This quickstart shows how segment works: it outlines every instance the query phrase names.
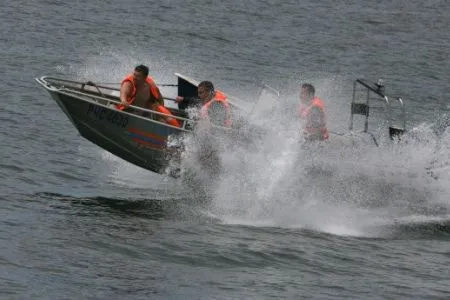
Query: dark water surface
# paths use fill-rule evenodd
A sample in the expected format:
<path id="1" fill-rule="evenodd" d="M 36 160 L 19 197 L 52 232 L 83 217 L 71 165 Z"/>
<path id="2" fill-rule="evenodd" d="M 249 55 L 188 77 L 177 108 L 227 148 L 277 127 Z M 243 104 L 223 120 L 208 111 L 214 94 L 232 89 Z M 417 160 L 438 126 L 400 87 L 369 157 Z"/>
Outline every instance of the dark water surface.
<path id="1" fill-rule="evenodd" d="M 399 154 L 374 151 L 363 157 L 364 175 L 353 176 L 356 165 L 334 156 L 333 165 L 339 171 L 322 180 L 308 180 L 295 171 L 285 179 L 291 145 L 286 135 L 276 136 L 261 144 L 261 153 L 235 153 L 225 158 L 231 173 L 224 177 L 213 194 L 211 206 L 197 203 L 181 184 L 130 165 L 81 138 L 67 118 L 47 93 L 34 82 L 35 76 L 54 75 L 100 82 L 117 82 L 138 63 L 150 64 L 152 75 L 158 83 L 174 83 L 176 71 L 198 79 L 211 79 L 218 86 L 251 102 L 262 81 L 283 91 L 281 106 L 291 111 L 301 82 L 309 81 L 316 85 L 318 94 L 327 101 L 331 129 L 342 132 L 348 128 L 348 110 L 353 80 L 357 78 L 384 79 L 389 93 L 404 98 L 407 104 L 408 128 L 424 130 L 448 109 L 450 90 L 450 7 L 446 1 L 379 1 L 371 3 L 338 1 L 138 1 L 130 2 L 107 0 L 89 2 L 45 0 L 29 1 L 18 0 L 3 3 L 0 13 L 0 50 L 2 109 L 0 115 L 0 299 L 236 299 L 448 299 L 450 295 L 450 227 L 448 179 L 445 171 L 437 181 L 424 174 L 425 161 L 431 161 L 433 148 L 427 140 Z"/>

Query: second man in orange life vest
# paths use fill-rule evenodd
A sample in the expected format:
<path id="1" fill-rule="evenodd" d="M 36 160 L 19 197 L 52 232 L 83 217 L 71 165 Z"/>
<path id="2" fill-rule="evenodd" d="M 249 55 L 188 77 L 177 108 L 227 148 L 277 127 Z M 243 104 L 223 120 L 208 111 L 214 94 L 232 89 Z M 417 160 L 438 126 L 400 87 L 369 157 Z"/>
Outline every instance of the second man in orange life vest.
<path id="1" fill-rule="evenodd" d="M 328 132 L 326 124 L 326 119 L 324 103 L 319 97 L 315 96 L 315 89 L 313 85 L 308 83 L 306 83 L 301 86 L 300 95 L 300 103 L 298 107 L 297 113 L 298 115 L 304 123 L 303 133 L 306 140 L 311 141 L 322 141 L 328 139 Z"/>
<path id="2" fill-rule="evenodd" d="M 220 126 L 231 127 L 232 123 L 230 106 L 226 96 L 222 92 L 214 90 L 213 84 L 209 81 L 202 81 L 198 86 L 197 93 L 199 98 L 193 97 L 185 97 L 177 96 L 176 99 L 180 109 L 184 109 L 190 107 L 195 107 L 200 108 L 200 117 L 203 119 L 208 119 L 214 124 Z"/>

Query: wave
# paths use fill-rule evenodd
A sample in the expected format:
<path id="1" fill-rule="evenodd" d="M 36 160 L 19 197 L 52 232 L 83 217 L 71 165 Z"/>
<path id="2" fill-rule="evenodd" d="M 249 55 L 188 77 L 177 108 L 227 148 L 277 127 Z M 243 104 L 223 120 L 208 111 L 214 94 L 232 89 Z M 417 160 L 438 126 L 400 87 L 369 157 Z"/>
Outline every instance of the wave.
<path id="1" fill-rule="evenodd" d="M 31 195 L 22 195 L 22 197 L 31 201 L 43 201 L 48 202 L 49 207 L 61 214 L 71 214 L 82 216 L 88 215 L 109 214 L 130 217 L 138 217 L 152 219 L 187 220 L 214 221 L 214 217 L 207 215 L 203 208 L 203 202 L 198 199 L 186 197 L 182 198 L 171 198 L 159 197 L 155 198 L 130 196 L 131 197 L 116 197 L 96 196 L 92 195 L 88 196 L 83 196 L 49 192 L 39 192 Z"/>
<path id="2" fill-rule="evenodd" d="M 402 218 L 398 218 L 394 220 L 392 224 L 381 227 L 383 231 L 383 236 L 390 238 L 401 239 L 443 239 L 448 240 L 450 237 L 450 215 L 436 216 L 413 215 Z"/>

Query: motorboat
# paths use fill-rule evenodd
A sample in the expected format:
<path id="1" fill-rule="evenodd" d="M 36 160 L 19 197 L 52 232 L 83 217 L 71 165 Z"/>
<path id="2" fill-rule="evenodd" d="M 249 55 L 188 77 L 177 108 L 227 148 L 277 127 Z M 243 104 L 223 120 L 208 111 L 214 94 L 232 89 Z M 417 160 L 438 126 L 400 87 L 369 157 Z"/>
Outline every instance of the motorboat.
<path id="1" fill-rule="evenodd" d="M 162 121 L 158 116 L 168 116 L 163 113 L 131 105 L 129 110 L 117 110 L 114 104 L 120 103 L 119 88 L 98 84 L 92 81 L 79 81 L 47 76 L 34 79 L 49 93 L 78 131 L 80 135 L 93 143 L 115 155 L 133 164 L 156 173 L 165 173 L 175 150 L 167 144 L 171 137 L 191 133 L 196 123 L 185 111 L 177 108 L 168 108 L 172 117 L 177 119 L 181 123 L 180 127 L 173 126 Z M 374 100 L 383 103 L 389 109 L 393 101 L 384 94 L 384 88 L 381 82 L 373 84 L 361 79 L 357 79 L 354 84 L 351 106 L 350 132 L 353 134 L 355 125 L 354 116 L 361 115 L 364 119 L 364 129 L 360 132 L 371 137 L 377 146 L 379 142 L 369 129 L 369 117 Z M 175 73 L 177 80 L 177 96 L 185 96 L 196 97 L 199 82 L 185 75 Z M 405 131 L 405 110 L 401 97 L 394 100 L 401 105 L 403 122 L 400 126 L 388 125 L 389 135 L 393 139 L 402 135 Z M 238 104 L 238 98 L 229 97 L 229 101 L 233 114 L 244 116 L 251 111 Z M 331 132 L 330 141 L 354 140 L 355 134 L 347 135 Z M 239 127 L 228 128 L 217 126 L 219 130 L 230 130 L 239 131 Z M 362 87 L 363 93 L 362 99 L 358 94 Z"/>
<path id="2" fill-rule="evenodd" d="M 169 137 L 184 134 L 191 131 L 195 124 L 194 120 L 190 119 L 185 111 L 168 107 L 172 117 L 177 119 L 182 126 L 176 127 L 161 121 L 157 116 L 168 116 L 163 113 L 131 105 L 129 109 L 123 111 L 116 108 L 114 104 L 120 103 L 120 89 L 105 85 L 97 84 L 91 80 L 83 82 L 47 76 L 34 79 L 47 90 L 78 131 L 80 135 L 93 143 L 115 155 L 133 164 L 157 173 L 164 173 L 174 151 L 167 144 Z M 181 74 L 175 73 L 178 79 L 177 90 L 178 96 L 197 96 L 197 87 L 199 82 Z M 232 100 L 228 100 L 233 110 L 239 109 L 237 104 Z M 229 129 L 216 126 L 223 130 Z"/>

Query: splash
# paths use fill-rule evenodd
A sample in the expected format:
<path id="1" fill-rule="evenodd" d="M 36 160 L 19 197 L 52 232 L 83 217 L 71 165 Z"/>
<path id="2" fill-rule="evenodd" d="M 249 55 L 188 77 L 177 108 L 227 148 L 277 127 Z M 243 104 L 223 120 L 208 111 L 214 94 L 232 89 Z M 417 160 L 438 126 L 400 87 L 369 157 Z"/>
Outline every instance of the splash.
<path id="1" fill-rule="evenodd" d="M 287 115 L 285 107 L 269 106 L 268 110 L 255 111 L 250 115 L 248 124 L 240 128 L 240 138 L 217 153 L 221 163 L 221 169 L 213 184 L 208 183 L 208 193 L 212 199 L 209 212 L 225 223 L 246 225 L 312 229 L 333 234 L 369 237 L 387 235 L 400 222 L 416 222 L 418 216 L 432 220 L 450 220 L 447 211 L 449 204 L 447 199 L 449 175 L 441 171 L 438 181 L 430 175 L 430 169 L 439 170 L 435 166 L 437 157 L 445 160 L 439 166 L 448 166 L 448 148 L 445 142 L 446 138 L 436 136 L 430 126 L 422 125 L 414 129 L 399 142 L 385 141 L 377 148 L 369 136 L 356 134 L 341 136 L 332 135 L 328 143 L 309 145 L 301 142 L 299 132 L 300 125 L 295 116 Z M 197 165 L 197 172 L 204 175 L 204 170 Z"/>

